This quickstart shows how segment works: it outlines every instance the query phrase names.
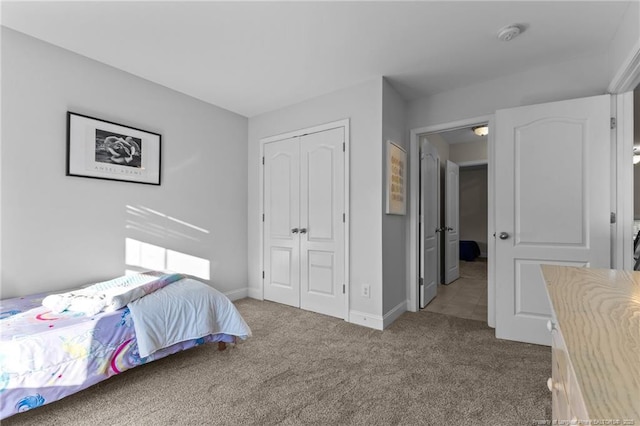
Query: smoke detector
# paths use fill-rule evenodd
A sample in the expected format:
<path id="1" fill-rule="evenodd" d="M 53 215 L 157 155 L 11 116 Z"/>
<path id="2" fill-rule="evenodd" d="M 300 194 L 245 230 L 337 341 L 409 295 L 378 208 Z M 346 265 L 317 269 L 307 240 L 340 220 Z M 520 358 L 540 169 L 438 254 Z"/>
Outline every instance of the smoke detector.
<path id="1" fill-rule="evenodd" d="M 516 37 L 524 30 L 523 26 L 515 24 L 511 24 L 499 30 L 497 34 L 497 38 L 502 41 L 509 41 Z"/>

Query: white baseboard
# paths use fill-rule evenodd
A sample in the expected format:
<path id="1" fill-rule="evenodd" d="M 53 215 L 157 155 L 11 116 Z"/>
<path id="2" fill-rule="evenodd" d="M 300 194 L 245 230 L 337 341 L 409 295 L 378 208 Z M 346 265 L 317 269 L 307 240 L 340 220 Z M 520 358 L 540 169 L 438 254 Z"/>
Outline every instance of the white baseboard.
<path id="1" fill-rule="evenodd" d="M 408 301 L 403 301 L 384 315 L 383 320 L 383 327 L 386 328 L 390 325 L 405 312 L 407 311 Z"/>
<path id="2" fill-rule="evenodd" d="M 248 297 L 259 300 L 263 300 L 263 296 L 262 291 L 261 289 L 253 288 L 248 288 Z"/>
<path id="3" fill-rule="evenodd" d="M 248 288 L 242 288 L 244 289 L 235 290 L 223 293 L 232 301 L 233 301 L 248 297 Z"/>
<path id="4" fill-rule="evenodd" d="M 384 320 L 382 316 L 350 310 L 349 315 L 349 322 L 355 324 L 378 330 L 383 330 L 384 324 Z"/>
<path id="5" fill-rule="evenodd" d="M 355 324 L 378 330 L 383 330 L 390 325 L 407 310 L 408 301 L 403 301 L 383 316 L 370 314 L 352 310 L 349 313 L 349 322 Z"/>

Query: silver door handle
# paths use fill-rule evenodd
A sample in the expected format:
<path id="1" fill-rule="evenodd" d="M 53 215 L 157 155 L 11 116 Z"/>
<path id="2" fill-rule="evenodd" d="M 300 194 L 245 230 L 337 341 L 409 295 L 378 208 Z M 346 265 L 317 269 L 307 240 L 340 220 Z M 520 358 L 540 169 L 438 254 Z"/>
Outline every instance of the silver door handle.
<path id="1" fill-rule="evenodd" d="M 291 232 L 294 234 L 298 233 L 299 229 L 297 228 L 293 228 L 292 227 Z"/>
<path id="2" fill-rule="evenodd" d="M 300 234 L 305 234 L 307 233 L 307 229 L 305 228 L 301 228 L 300 230 Z"/>
<path id="3" fill-rule="evenodd" d="M 502 232 L 499 234 L 499 238 L 503 240 L 505 240 L 509 238 L 509 234 L 506 232 Z"/>

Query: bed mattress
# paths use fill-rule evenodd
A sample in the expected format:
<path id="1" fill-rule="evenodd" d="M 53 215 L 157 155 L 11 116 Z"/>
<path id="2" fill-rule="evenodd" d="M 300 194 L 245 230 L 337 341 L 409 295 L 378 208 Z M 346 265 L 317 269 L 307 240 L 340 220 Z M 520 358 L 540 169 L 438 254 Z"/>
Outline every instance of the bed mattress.
<path id="1" fill-rule="evenodd" d="M 0 301 L 0 418 L 4 418 L 60 399 L 129 369 L 189 348 L 209 342 L 234 342 L 234 336 L 221 333 L 181 342 L 155 352 L 143 359 L 139 355 L 133 320 L 128 307 L 112 312 L 102 312 L 90 317 L 80 313 L 66 312 L 55 314 L 41 305 L 46 293 Z"/>

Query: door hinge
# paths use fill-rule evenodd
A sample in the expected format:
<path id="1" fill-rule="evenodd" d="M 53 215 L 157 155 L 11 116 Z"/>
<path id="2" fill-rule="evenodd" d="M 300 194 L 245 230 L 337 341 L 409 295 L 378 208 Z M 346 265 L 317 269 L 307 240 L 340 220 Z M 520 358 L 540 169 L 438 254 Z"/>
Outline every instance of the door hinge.
<path id="1" fill-rule="evenodd" d="M 262 222 L 266 221 L 265 220 L 265 215 L 263 212 L 262 217 Z"/>
<path id="2" fill-rule="evenodd" d="M 610 120 L 610 129 L 615 129 L 616 127 L 616 119 L 615 117 L 611 117 Z"/>
<path id="3" fill-rule="evenodd" d="M 346 223 L 346 216 L 344 212 L 342 216 L 343 220 L 343 223 Z"/>
<path id="4" fill-rule="evenodd" d="M 343 294 L 347 293 L 346 292 L 346 286 L 344 283 L 342 289 Z"/>
<path id="5" fill-rule="evenodd" d="M 421 276 L 419 279 L 419 285 L 422 286 L 424 285 L 424 280 Z"/>
<path id="6" fill-rule="evenodd" d="M 616 222 L 616 214 L 615 212 L 611 212 L 610 215 L 610 222 L 611 224 L 615 224 Z"/>
<path id="7" fill-rule="evenodd" d="M 265 158 L 263 155 L 262 159 L 262 163 L 264 166 L 265 162 Z"/>
<path id="8" fill-rule="evenodd" d="M 344 141 L 342 145 L 343 149 L 343 152 L 346 152 L 346 144 Z"/>
<path id="9" fill-rule="evenodd" d="M 265 277 L 265 273 L 266 272 L 262 271 L 262 276 L 263 280 Z"/>

